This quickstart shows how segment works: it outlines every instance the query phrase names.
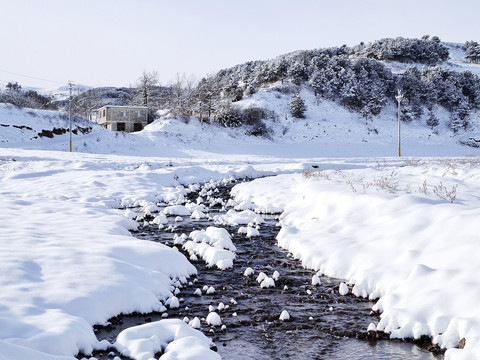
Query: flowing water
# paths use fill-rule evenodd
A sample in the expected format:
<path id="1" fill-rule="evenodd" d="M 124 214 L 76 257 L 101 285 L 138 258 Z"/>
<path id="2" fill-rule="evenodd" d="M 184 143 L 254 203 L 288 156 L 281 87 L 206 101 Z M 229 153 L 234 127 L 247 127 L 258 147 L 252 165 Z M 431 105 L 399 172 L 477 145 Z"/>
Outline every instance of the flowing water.
<path id="1" fill-rule="evenodd" d="M 311 280 L 315 272 L 302 268 L 301 264 L 285 251 L 276 246 L 275 237 L 279 230 L 275 216 L 264 216 L 265 224 L 261 225 L 259 237 L 248 238 L 237 233 L 238 227 L 224 227 L 228 230 L 237 249 L 233 268 L 225 271 L 207 267 L 202 260 L 195 263 L 198 273 L 194 283 L 183 288 L 177 297 L 181 299 L 181 308 L 168 310 L 168 318 L 206 318 L 210 306 L 214 306 L 226 328 L 208 326 L 203 321 L 201 330 L 215 342 L 219 354 L 226 360 L 251 359 L 443 359 L 443 355 L 430 352 L 410 342 L 393 341 L 384 336 L 373 339 L 368 337 L 366 330 L 370 322 L 379 323 L 378 315 L 371 313 L 372 302 L 349 295 L 341 296 L 338 291 L 340 280 L 321 276 L 321 285 L 311 286 Z M 171 217 L 172 225 L 169 230 L 160 229 L 155 225 L 142 227 L 133 234 L 139 238 L 159 242 L 173 246 L 174 235 L 188 234 L 192 231 L 212 226 L 212 222 L 207 220 L 195 221 L 188 219 L 176 223 Z M 111 325 L 106 327 L 95 327 L 97 338 L 114 342 L 118 333 L 125 328 L 164 318 L 165 313 L 119 315 L 110 321 Z M 281 274 L 274 287 L 261 289 L 255 278 L 261 270 L 271 277 L 275 270 Z M 198 296 L 193 291 L 204 286 L 213 286 L 216 290 L 214 294 Z M 124 357 L 113 351 L 93 353 L 97 359 L 110 359 L 114 356 Z M 228 197 L 230 186 L 219 187 L 215 197 Z M 287 310 L 291 317 L 289 321 L 279 321 L 281 310 Z M 248 266 L 255 270 L 254 276 L 246 277 L 242 274 Z M 211 208 L 209 213 L 214 216 L 223 210 Z M 217 310 L 219 303 L 225 304 L 225 309 Z M 190 194 L 192 199 L 196 200 L 196 194 Z"/>

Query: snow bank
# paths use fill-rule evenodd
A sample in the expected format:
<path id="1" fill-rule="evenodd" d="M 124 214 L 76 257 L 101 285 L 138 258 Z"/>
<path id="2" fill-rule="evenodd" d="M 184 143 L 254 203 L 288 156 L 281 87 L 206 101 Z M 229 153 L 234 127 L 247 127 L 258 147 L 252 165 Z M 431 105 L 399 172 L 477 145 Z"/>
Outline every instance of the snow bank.
<path id="1" fill-rule="evenodd" d="M 477 275 L 480 271 L 480 264 L 476 258 L 480 250 L 477 222 L 480 217 L 480 200 L 472 194 L 480 192 L 480 172 L 475 160 L 467 161 L 444 160 L 402 164 L 386 163 L 378 167 L 360 166 L 356 169 L 280 176 L 255 180 L 250 183 L 239 184 L 232 191 L 238 201 L 252 201 L 260 206 L 270 204 L 284 208 L 281 218 L 281 230 L 277 236 L 278 244 L 289 251 L 307 267 L 319 271 L 328 276 L 346 279 L 352 286 L 354 295 L 380 299 L 373 308 L 381 312 L 381 320 L 376 329 L 390 333 L 392 338 L 417 338 L 423 335 L 431 336 L 438 345 L 448 349 L 446 359 L 471 358 L 480 354 L 480 317 L 477 301 L 480 297 L 480 286 Z M 464 350 L 450 349 L 458 346 L 463 337 L 466 341 Z M 348 293 L 348 288 L 344 283 L 340 290 L 341 294 Z"/>
<path id="2" fill-rule="evenodd" d="M 102 349 L 109 345 L 96 339 L 91 325 L 105 323 L 111 317 L 120 313 L 165 311 L 163 302 L 173 297 L 172 290 L 191 275 L 196 274 L 196 270 L 181 253 L 162 244 L 135 239 L 128 231 L 138 225 L 130 219 L 135 212 L 116 209 L 125 206 L 140 206 L 140 215 L 156 211 L 155 203 L 183 196 L 187 191 L 176 182 L 173 171 L 165 171 L 163 166 L 144 166 L 135 159 L 109 158 L 66 153 L 14 151 L 15 161 L 0 148 L 3 154 L 0 162 L 1 190 L 0 227 L 3 231 L 0 240 L 0 338 L 0 358 L 5 359 L 35 359 L 71 358 L 79 352 L 89 354 L 94 349 Z M 200 170 L 197 175 L 201 180 L 206 174 Z M 156 222 L 163 223 L 165 218 L 157 217 Z M 210 179 L 213 173 L 207 172 Z"/>
<path id="3" fill-rule="evenodd" d="M 219 355 L 210 349 L 215 345 L 205 335 L 189 326 L 182 321 L 177 319 L 168 319 L 129 328 L 120 332 L 114 345 L 121 354 L 136 360 L 148 360 L 154 358 L 154 355 L 159 352 L 165 352 L 159 359 L 166 360 L 170 359 L 181 360 L 193 360 L 197 359 L 214 360 L 220 359 Z"/>

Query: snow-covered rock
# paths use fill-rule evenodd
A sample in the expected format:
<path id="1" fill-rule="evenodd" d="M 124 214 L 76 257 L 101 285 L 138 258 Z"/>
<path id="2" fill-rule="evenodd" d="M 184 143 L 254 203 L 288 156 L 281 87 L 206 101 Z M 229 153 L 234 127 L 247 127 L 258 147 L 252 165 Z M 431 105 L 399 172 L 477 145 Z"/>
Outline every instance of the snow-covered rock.
<path id="1" fill-rule="evenodd" d="M 137 360 L 149 360 L 158 352 L 164 351 L 167 359 L 171 355 L 175 354 L 176 358 L 183 359 L 194 359 L 193 355 L 197 358 L 217 360 L 221 357 L 215 352 L 211 350 L 213 343 L 205 335 L 189 326 L 182 321 L 177 319 L 168 319 L 129 328 L 122 331 L 118 336 L 114 345 L 118 351 L 124 355 Z"/>
<path id="2" fill-rule="evenodd" d="M 207 317 L 206 319 L 206 323 L 209 325 L 214 326 L 220 326 L 222 325 L 222 321 L 219 315 L 215 312 L 210 312 Z"/>
<path id="3" fill-rule="evenodd" d="M 283 310 L 280 315 L 279 319 L 282 321 L 289 321 L 290 319 L 290 315 L 287 310 Z"/>

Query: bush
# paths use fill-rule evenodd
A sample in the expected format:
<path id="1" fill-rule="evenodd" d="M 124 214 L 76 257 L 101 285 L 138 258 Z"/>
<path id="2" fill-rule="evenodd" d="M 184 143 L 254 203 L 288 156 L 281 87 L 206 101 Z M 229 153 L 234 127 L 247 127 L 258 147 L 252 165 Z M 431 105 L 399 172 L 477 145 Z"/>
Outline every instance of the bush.
<path id="1" fill-rule="evenodd" d="M 236 108 L 231 106 L 228 106 L 224 108 L 216 115 L 216 121 L 223 126 L 228 127 L 237 127 L 241 126 L 242 122 L 242 115 L 240 110 Z"/>

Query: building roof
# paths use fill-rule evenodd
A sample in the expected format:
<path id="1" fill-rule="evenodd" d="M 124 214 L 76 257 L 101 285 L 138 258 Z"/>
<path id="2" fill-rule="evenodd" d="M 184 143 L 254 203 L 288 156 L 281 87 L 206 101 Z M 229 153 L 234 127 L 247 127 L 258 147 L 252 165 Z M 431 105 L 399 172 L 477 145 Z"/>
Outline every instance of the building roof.
<path id="1" fill-rule="evenodd" d="M 105 108 L 120 108 L 137 109 L 148 109 L 148 107 L 146 106 L 136 106 L 130 105 L 126 106 L 116 105 L 105 105 L 97 109 L 98 110 Z"/>

